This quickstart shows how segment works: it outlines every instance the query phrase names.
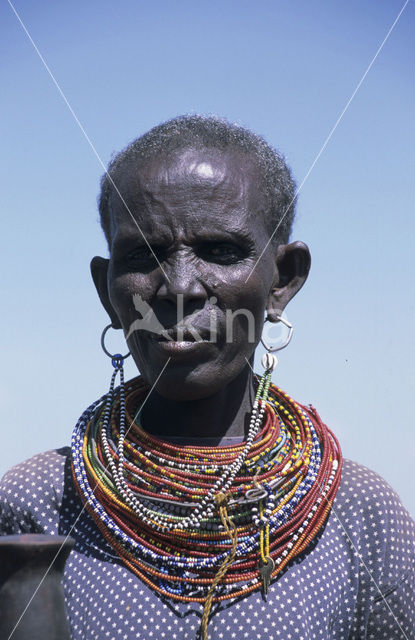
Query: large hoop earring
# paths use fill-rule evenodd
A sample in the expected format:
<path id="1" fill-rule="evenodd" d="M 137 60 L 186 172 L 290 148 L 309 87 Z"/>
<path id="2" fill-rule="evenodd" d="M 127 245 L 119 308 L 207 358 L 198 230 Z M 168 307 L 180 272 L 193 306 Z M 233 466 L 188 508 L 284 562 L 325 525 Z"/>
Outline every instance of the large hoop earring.
<path id="1" fill-rule="evenodd" d="M 277 321 L 282 322 L 289 330 L 288 335 L 284 342 L 281 344 L 274 345 L 270 345 L 263 339 L 262 334 L 260 340 L 266 351 L 272 353 L 281 350 L 286 347 L 289 343 L 292 337 L 293 329 L 293 325 L 280 315 L 276 315 Z M 269 320 L 265 319 L 264 324 Z"/>
<path id="2" fill-rule="evenodd" d="M 127 357 L 131 355 L 130 351 L 127 354 L 123 355 L 119 353 L 111 354 L 107 349 L 105 345 L 105 337 L 107 332 L 110 328 L 114 328 L 112 323 L 105 327 L 101 335 L 101 346 L 104 352 L 107 356 L 111 358 L 112 365 L 117 369 L 122 367 L 124 361 Z"/>

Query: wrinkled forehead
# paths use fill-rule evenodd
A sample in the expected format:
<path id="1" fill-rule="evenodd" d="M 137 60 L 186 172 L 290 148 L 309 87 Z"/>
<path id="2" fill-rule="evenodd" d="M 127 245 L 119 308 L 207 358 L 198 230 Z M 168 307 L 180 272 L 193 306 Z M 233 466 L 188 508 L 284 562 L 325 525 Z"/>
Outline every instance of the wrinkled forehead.
<path id="1" fill-rule="evenodd" d="M 245 210 L 252 212 L 253 218 L 260 210 L 264 211 L 268 207 L 262 175 L 256 158 L 249 154 L 234 150 L 200 149 L 187 148 L 171 153 L 160 153 L 144 159 L 131 159 L 126 161 L 113 177 L 117 190 L 113 189 L 110 198 L 111 226 L 117 225 L 128 207 L 129 211 L 145 210 L 149 215 L 162 204 L 178 209 L 198 211 L 198 217 L 214 203 L 227 203 L 242 215 Z"/>
<path id="2" fill-rule="evenodd" d="M 179 186 L 180 183 L 186 184 L 190 181 L 213 187 L 219 186 L 222 182 L 238 186 L 243 180 L 257 182 L 260 173 L 254 156 L 234 149 L 222 150 L 214 148 L 185 148 L 174 152 L 154 155 L 140 161 L 132 162 L 129 167 L 126 167 L 128 175 L 140 175 L 144 184 L 155 186 L 168 186 L 169 180 L 173 177 Z"/>

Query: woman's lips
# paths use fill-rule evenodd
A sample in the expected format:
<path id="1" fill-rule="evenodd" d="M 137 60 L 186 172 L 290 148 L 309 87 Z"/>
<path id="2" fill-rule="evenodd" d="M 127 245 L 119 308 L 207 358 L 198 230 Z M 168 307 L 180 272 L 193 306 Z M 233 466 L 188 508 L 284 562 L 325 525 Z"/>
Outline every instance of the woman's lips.
<path id="1" fill-rule="evenodd" d="M 175 328 L 166 331 L 161 334 L 149 334 L 150 340 L 157 349 L 170 356 L 177 355 L 185 355 L 194 353 L 205 348 L 212 343 L 209 335 L 206 331 L 182 329 Z"/>
<path id="2" fill-rule="evenodd" d="M 184 356 L 199 355 L 213 344 L 209 341 L 205 340 L 194 341 L 184 340 L 179 341 L 171 340 L 156 340 L 152 339 L 151 341 L 154 348 L 167 356 L 173 357 Z"/>

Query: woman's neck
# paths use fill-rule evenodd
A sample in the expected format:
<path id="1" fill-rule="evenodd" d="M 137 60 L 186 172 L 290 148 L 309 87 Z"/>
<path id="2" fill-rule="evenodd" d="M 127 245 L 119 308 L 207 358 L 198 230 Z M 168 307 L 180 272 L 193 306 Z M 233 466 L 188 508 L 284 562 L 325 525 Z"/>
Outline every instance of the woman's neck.
<path id="1" fill-rule="evenodd" d="M 226 387 L 214 395 L 204 398 L 187 402 L 178 402 L 164 398 L 155 391 L 149 397 L 143 409 L 141 417 L 141 424 L 146 431 L 156 436 L 174 436 L 194 438 L 216 438 L 220 439 L 226 436 L 245 436 L 248 430 L 250 414 L 255 396 L 253 381 L 253 374 L 248 366 L 242 373 Z"/>

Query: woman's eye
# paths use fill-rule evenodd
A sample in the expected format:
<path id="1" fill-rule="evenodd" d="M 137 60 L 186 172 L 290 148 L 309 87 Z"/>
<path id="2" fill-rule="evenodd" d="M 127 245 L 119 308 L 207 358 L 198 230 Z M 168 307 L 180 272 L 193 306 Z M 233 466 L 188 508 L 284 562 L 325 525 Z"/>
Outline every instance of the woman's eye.
<path id="1" fill-rule="evenodd" d="M 227 243 L 213 243 L 201 246 L 196 252 L 205 260 L 215 262 L 222 264 L 232 264 L 240 261 L 243 257 L 243 251 L 235 245 Z M 125 260 L 126 264 L 133 268 L 148 268 L 157 262 L 162 261 L 165 257 L 165 251 L 158 247 L 151 247 L 144 245 L 135 249 L 127 254 Z"/>
<path id="2" fill-rule="evenodd" d="M 203 252 L 206 258 L 215 261 L 225 263 L 232 263 L 237 262 L 243 258 L 242 253 L 240 249 L 236 246 L 231 244 L 217 244 L 206 247 Z"/>
<path id="3" fill-rule="evenodd" d="M 133 263 L 142 264 L 151 262 L 156 260 L 156 251 L 152 250 L 147 246 L 143 246 L 129 253 L 126 257 L 127 263 Z"/>

